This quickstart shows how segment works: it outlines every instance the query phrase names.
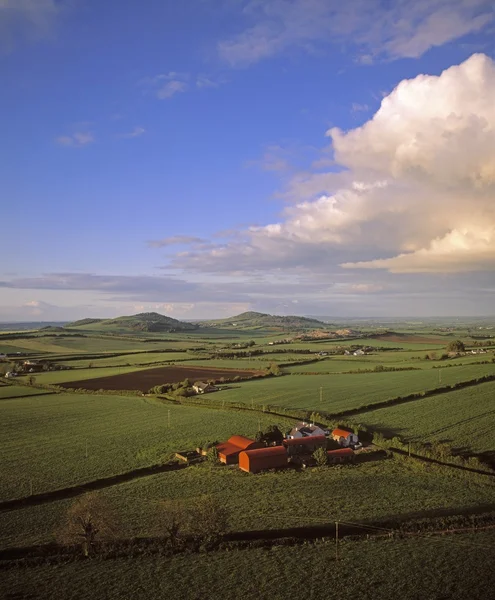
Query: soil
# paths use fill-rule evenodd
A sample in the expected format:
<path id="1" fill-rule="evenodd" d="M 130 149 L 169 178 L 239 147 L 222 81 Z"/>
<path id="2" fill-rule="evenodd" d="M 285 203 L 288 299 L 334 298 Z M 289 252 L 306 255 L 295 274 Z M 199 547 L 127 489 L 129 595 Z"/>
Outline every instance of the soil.
<path id="1" fill-rule="evenodd" d="M 187 366 L 172 366 L 166 367 L 153 368 L 135 372 L 78 381 L 66 382 L 59 385 L 66 388 L 79 388 L 91 390 L 138 390 L 146 394 L 153 386 L 171 383 L 178 383 L 187 378 L 192 382 L 214 380 L 218 382 L 221 378 L 231 379 L 237 376 L 244 378 L 259 374 L 259 371 L 197 367 Z"/>

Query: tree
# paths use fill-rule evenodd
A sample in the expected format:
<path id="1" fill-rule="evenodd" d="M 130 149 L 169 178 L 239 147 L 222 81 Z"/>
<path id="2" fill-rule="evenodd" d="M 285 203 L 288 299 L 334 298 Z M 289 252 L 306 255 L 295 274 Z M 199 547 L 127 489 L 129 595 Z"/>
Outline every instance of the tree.
<path id="1" fill-rule="evenodd" d="M 208 539 L 214 538 L 227 530 L 229 521 L 229 510 L 215 498 L 210 495 L 197 497 L 193 502 L 190 513 L 190 529 L 192 534 Z"/>
<path id="2" fill-rule="evenodd" d="M 269 367 L 268 370 L 269 374 L 273 375 L 274 376 L 278 376 L 282 374 L 282 372 L 279 365 L 276 363 L 272 362 Z"/>
<path id="3" fill-rule="evenodd" d="M 28 380 L 29 385 L 34 385 L 36 383 L 36 379 L 35 377 L 31 375 Z"/>
<path id="4" fill-rule="evenodd" d="M 328 463 L 328 456 L 324 448 L 321 447 L 319 448 L 313 452 L 312 456 L 316 462 L 317 467 L 326 466 Z"/>
<path id="5" fill-rule="evenodd" d="M 446 350 L 449 352 L 463 352 L 465 351 L 465 347 L 464 343 L 460 340 L 457 339 L 450 342 L 447 346 Z"/>
<path id="6" fill-rule="evenodd" d="M 208 450 L 206 456 L 207 461 L 212 464 L 218 464 L 219 462 L 219 455 L 218 450 L 216 446 L 211 446 Z"/>
<path id="7" fill-rule="evenodd" d="M 74 502 L 69 509 L 66 515 L 65 520 L 60 529 L 57 536 L 58 541 L 63 544 L 80 544 L 84 556 L 88 557 L 95 552 L 95 544 L 97 540 L 107 540 L 116 537 L 118 529 L 117 521 L 113 512 L 109 505 L 96 493 L 92 492 L 86 494 Z"/>
<path id="8" fill-rule="evenodd" d="M 160 506 L 160 512 L 157 519 L 157 522 L 160 532 L 164 532 L 172 548 L 177 548 L 180 544 L 181 535 L 187 531 L 189 516 L 182 503 L 170 500 L 164 500 Z"/>

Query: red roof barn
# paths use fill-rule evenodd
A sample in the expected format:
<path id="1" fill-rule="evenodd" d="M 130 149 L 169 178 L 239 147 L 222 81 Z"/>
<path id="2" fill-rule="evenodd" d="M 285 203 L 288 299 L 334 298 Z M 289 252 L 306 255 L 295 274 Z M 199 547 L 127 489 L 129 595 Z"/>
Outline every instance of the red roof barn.
<path id="1" fill-rule="evenodd" d="M 341 448 L 339 449 L 327 451 L 328 461 L 331 464 L 346 462 L 352 462 L 355 457 L 354 451 L 350 448 Z"/>
<path id="2" fill-rule="evenodd" d="M 216 447 L 218 451 L 219 460 L 226 464 L 234 464 L 238 463 L 239 453 L 245 450 L 250 450 L 265 447 L 262 443 L 256 441 L 242 436 L 235 435 L 230 437 L 228 441 L 220 443 Z"/>
<path id="3" fill-rule="evenodd" d="M 286 448 L 289 455 L 294 454 L 313 453 L 316 449 L 321 447 L 326 448 L 327 443 L 327 439 L 325 435 L 318 435 L 316 436 L 311 436 L 300 438 L 285 439 L 283 443 Z"/>
<path id="4" fill-rule="evenodd" d="M 285 447 L 281 446 L 271 447 L 242 451 L 239 455 L 239 468 L 244 471 L 252 473 L 257 473 L 263 470 L 275 468 L 286 467 L 288 460 L 288 455 Z"/>

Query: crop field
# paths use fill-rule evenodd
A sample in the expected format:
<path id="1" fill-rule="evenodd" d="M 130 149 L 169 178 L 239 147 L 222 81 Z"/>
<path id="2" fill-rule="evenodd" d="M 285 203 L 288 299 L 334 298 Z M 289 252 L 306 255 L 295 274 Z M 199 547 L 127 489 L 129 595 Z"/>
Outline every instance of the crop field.
<path id="1" fill-rule="evenodd" d="M 65 370 L 42 372 L 33 374 L 37 383 L 44 384 L 53 384 L 57 385 L 69 381 L 78 382 L 79 379 L 83 380 L 87 380 L 91 379 L 137 372 L 148 367 L 130 366 L 132 367 L 122 366 L 112 366 L 114 367 L 90 368 L 78 368 Z M 74 387 L 80 387 L 79 385 Z"/>
<path id="2" fill-rule="evenodd" d="M 448 385 L 495 373 L 495 364 L 462 366 L 443 369 L 432 369 L 413 371 L 349 374 L 311 375 L 292 375 L 242 382 L 214 395 L 215 399 L 220 398 L 226 402 L 237 402 L 258 406 L 267 405 L 325 411 L 333 413 L 361 407 L 372 403 Z"/>
<path id="3" fill-rule="evenodd" d="M 57 363 L 68 366 L 80 368 L 87 367 L 91 363 L 93 367 L 147 365 L 153 363 L 158 363 L 189 360 L 195 356 L 184 351 L 182 352 L 161 352 L 139 351 L 141 352 L 130 354 L 124 354 L 116 356 L 92 358 L 83 358 L 76 360 L 57 360 Z"/>
<path id="4" fill-rule="evenodd" d="M 354 420 L 411 441 L 432 442 L 430 441 L 447 442 L 460 451 L 477 452 L 495 451 L 495 383 L 489 382 L 481 385 L 425 398 L 413 402 L 356 415 Z"/>
<path id="5" fill-rule="evenodd" d="M 98 492 L 112 505 L 122 524 L 122 537 L 145 536 L 156 535 L 157 511 L 163 499 L 173 499 L 185 504 L 200 495 L 211 494 L 231 513 L 229 528 L 234 531 L 288 528 L 332 522 L 338 520 L 364 523 L 387 519 L 399 515 L 405 519 L 440 516 L 448 514 L 475 511 L 478 506 L 493 506 L 495 502 L 495 487 L 491 478 L 407 459 L 385 459 L 344 468 L 334 467 L 297 471 L 292 469 L 276 472 L 267 472 L 255 476 L 240 471 L 235 467 L 211 467 L 205 463 L 182 470 L 150 476 L 102 490 Z M 1 513 L 0 520 L 3 547 L 36 544 L 50 541 L 71 501 L 63 501 Z"/>
<path id="6" fill-rule="evenodd" d="M 87 380 L 65 381 L 62 386 L 69 388 L 79 388 L 95 390 L 105 389 L 110 390 L 138 390 L 145 393 L 154 386 L 163 384 L 180 382 L 188 378 L 191 382 L 202 380 L 239 377 L 245 377 L 253 375 L 255 371 L 235 369 L 205 368 L 186 365 L 182 366 L 176 365 L 175 366 L 152 368 L 119 375 L 94 378 Z"/>
<path id="7" fill-rule="evenodd" d="M 307 597 L 313 599 L 321 597 L 321 590 L 332 590 L 339 600 L 376 600 L 378 593 L 381 600 L 401 598 L 410 600 L 435 599 L 464 600 L 481 588 L 487 590 L 495 588 L 495 573 L 493 569 L 495 534 L 491 531 L 470 534 L 391 540 L 362 540 L 341 544 L 340 560 L 335 562 L 334 540 L 304 546 L 276 547 L 272 550 L 253 548 L 244 551 L 203 553 L 196 555 L 178 555 L 168 558 L 151 556 L 68 563 L 64 565 L 45 565 L 23 569 L 20 577 L 18 568 L 2 572 L 4 597 L 46 600 L 57 598 L 85 598 L 90 588 L 93 600 L 119 600 L 123 598 L 173 598 L 177 600 L 190 600 L 192 588 L 196 598 L 221 598 L 225 600 L 237 600 L 241 598 L 257 598 L 261 600 L 287 600 L 287 581 L 293 589 L 304 590 Z"/>
<path id="8" fill-rule="evenodd" d="M 25 396 L 30 396 L 48 393 L 41 390 L 26 386 L 16 385 L 2 385 L 0 388 L 0 400 L 20 397 Z"/>
<path id="9" fill-rule="evenodd" d="M 235 434 L 254 436 L 260 426 L 265 429 L 269 424 L 278 423 L 285 428 L 290 424 L 288 420 L 247 412 L 214 410 L 206 408 L 164 404 L 157 400 L 128 397 L 70 394 L 61 393 L 0 402 L 0 438 L 2 442 L 2 467 L 0 477 L 0 500 L 28 495 L 32 482 L 34 493 L 50 491 L 166 461 L 174 451 L 195 448 L 199 443 L 209 440 L 221 440 Z"/>

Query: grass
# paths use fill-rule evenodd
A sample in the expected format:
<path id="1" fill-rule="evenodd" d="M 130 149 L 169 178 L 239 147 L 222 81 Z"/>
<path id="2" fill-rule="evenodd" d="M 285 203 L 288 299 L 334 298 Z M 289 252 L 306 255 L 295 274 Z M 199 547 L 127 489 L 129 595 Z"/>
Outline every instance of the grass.
<path id="1" fill-rule="evenodd" d="M 131 397 L 67 394 L 46 395 L 0 402 L 0 437 L 2 441 L 2 468 L 0 476 L 0 500 L 28 495 L 32 481 L 34 493 L 45 492 L 113 475 L 166 460 L 172 452 L 195 447 L 202 441 L 228 438 L 234 434 L 254 436 L 260 424 L 264 428 L 269 424 L 277 422 L 273 417 L 246 412 L 214 410 L 206 408 L 166 405 L 156 400 Z M 281 419 L 285 426 L 289 423 Z"/>
<path id="2" fill-rule="evenodd" d="M 273 529 L 312 525 L 340 520 L 363 523 L 400 516 L 407 519 L 442 516 L 495 505 L 495 489 L 489 477 L 405 459 L 388 459 L 352 467 L 331 467 L 298 472 L 293 470 L 255 475 L 244 473 L 233 467 L 213 467 L 203 464 L 183 470 L 155 475 L 103 490 L 99 493 L 113 505 L 122 523 L 122 537 L 156 535 L 156 512 L 162 499 L 169 498 L 185 503 L 200 495 L 211 494 L 230 511 L 232 530 L 250 530 Z M 72 501 L 64 501 L 0 514 L 0 527 L 3 533 L 1 544 L 5 546 L 28 545 L 50 541 L 64 513 Z"/>
<path id="3" fill-rule="evenodd" d="M 14 385 L 2 385 L 0 388 L 0 400 L 14 398 L 24 396 L 32 396 L 41 394 L 46 393 L 37 389 L 26 386 Z"/>
<path id="4" fill-rule="evenodd" d="M 96 358 L 83 358 L 78 360 L 56 361 L 60 364 L 78 368 L 82 368 L 87 367 L 90 363 L 95 367 L 107 367 L 123 365 L 147 365 L 157 363 L 176 361 L 182 361 L 190 359 L 194 356 L 185 352 L 154 352 L 140 351 L 139 353 L 129 354 L 125 354 L 117 356 Z"/>
<path id="5" fill-rule="evenodd" d="M 220 398 L 226 402 L 238 402 L 260 406 L 265 405 L 278 406 L 336 413 L 407 394 L 424 391 L 438 387 L 472 379 L 494 372 L 494 365 L 470 365 L 445 369 L 440 370 L 434 369 L 415 371 L 354 374 L 310 375 L 292 375 L 240 383 L 229 389 L 215 395 L 215 399 Z M 322 388 L 322 401 L 320 401 L 320 388 Z"/>
<path id="6" fill-rule="evenodd" d="M 126 367 L 110 366 L 112 367 L 92 368 L 79 368 L 57 371 L 42 372 L 34 374 L 37 383 L 44 384 L 57 384 L 69 381 L 76 381 L 122 374 L 146 369 L 147 367 L 140 367 L 136 366 Z M 88 361 L 85 361 L 87 366 Z"/>
<path id="7" fill-rule="evenodd" d="M 352 417 L 357 421 L 392 434 L 398 435 L 405 440 L 427 442 L 447 442 L 458 449 L 470 452 L 483 452 L 495 449 L 495 383 L 490 382 L 477 387 L 472 387 L 422 399 L 409 403 L 368 412 Z"/>
<path id="8" fill-rule="evenodd" d="M 304 597 L 317 600 L 333 595 L 341 600 L 394 600 L 401 597 L 410 600 L 462 600 L 476 596 L 482 597 L 495 586 L 495 572 L 493 568 L 495 537 L 493 532 L 422 538 L 347 542 L 340 545 L 340 560 L 336 562 L 333 541 L 301 546 L 181 555 L 168 558 L 153 556 L 79 562 L 62 565 L 48 565 L 3 571 L 4 598 L 36 598 L 40 600 L 64 599 L 74 600 L 91 596 L 95 600 L 119 600 L 123 598 L 191 600 L 255 598 L 262 600 L 286 600 L 288 585 L 293 590 L 304 590 Z"/>

